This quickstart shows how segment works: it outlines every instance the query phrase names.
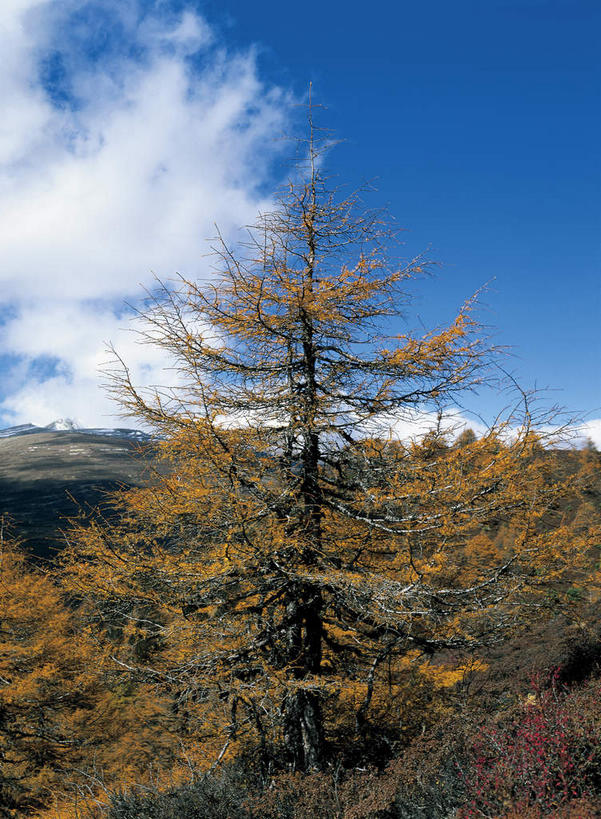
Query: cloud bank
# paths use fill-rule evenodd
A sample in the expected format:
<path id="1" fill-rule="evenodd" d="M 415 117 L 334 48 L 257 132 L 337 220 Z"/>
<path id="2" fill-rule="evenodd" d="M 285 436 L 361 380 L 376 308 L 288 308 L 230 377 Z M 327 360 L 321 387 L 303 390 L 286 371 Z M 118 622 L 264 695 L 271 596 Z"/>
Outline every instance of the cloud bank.
<path id="1" fill-rule="evenodd" d="M 0 36 L 4 65 L 0 86 L 3 123 L 0 128 L 0 221 L 3 382 L 0 409 L 4 423 L 46 423 L 69 414 L 88 424 L 108 424 L 116 412 L 97 385 L 108 339 L 123 351 L 135 374 L 147 382 L 160 381 L 163 362 L 157 353 L 137 346 L 123 329 L 127 324 L 123 303 L 135 301 L 154 274 L 167 279 L 177 271 L 193 276 L 202 275 L 208 267 L 206 239 L 215 235 L 215 223 L 227 238 L 255 219 L 258 209 L 269 206 L 262 191 L 271 189 L 270 170 L 291 101 L 283 90 L 266 87 L 259 79 L 254 53 L 229 53 L 203 18 L 188 9 L 174 15 L 159 4 L 149 10 L 134 0 L 89 2 L 62 0 L 7 0 L 0 9 Z"/>

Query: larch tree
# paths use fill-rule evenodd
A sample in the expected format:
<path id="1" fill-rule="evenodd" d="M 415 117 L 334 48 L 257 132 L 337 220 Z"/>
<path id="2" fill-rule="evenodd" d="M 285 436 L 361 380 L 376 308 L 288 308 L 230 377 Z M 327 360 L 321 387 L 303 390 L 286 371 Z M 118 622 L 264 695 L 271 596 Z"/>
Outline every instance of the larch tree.
<path id="1" fill-rule="evenodd" d="M 279 741 L 292 768 L 309 769 L 323 764 L 338 710 L 351 707 L 357 737 L 365 730 L 384 666 L 408 654 L 476 644 L 496 637 L 517 621 L 524 606 L 543 605 L 542 584 L 551 577 L 560 589 L 563 568 L 574 560 L 575 548 L 559 518 L 550 533 L 540 525 L 559 492 L 533 457 L 540 445 L 527 408 L 520 419 L 512 412 L 479 437 L 467 436 L 455 447 L 435 422 L 429 434 L 406 443 L 394 435 L 395 425 L 424 412 L 433 416 L 491 380 L 493 352 L 482 338 L 469 300 L 449 326 L 423 334 L 409 332 L 404 317 L 410 285 L 426 271 L 421 257 L 396 266 L 386 256 L 387 229 L 379 214 L 363 210 L 357 196 L 339 198 L 321 171 L 324 146 L 310 124 L 305 163 L 271 212 L 261 216 L 239 253 L 219 241 L 216 273 L 204 283 L 183 279 L 156 292 L 140 317 L 143 340 L 170 353 L 179 378 L 176 388 L 138 389 L 120 360 L 112 374 L 111 387 L 127 413 L 156 430 L 158 455 L 164 462 L 152 487 L 127 492 L 115 499 L 121 519 L 111 525 L 99 521 L 75 533 L 65 559 L 70 584 L 99 602 L 106 617 L 138 624 L 161 648 L 140 664 L 116 657 L 121 666 L 172 688 L 181 709 L 196 707 L 203 716 L 198 738 L 221 759 L 251 736 L 264 746 Z M 480 535 L 505 523 L 515 534 L 511 546 L 496 554 Z"/>
<path id="2" fill-rule="evenodd" d="M 82 816 L 73 805 L 94 803 L 95 785 L 115 786 L 123 776 L 146 782 L 152 777 L 152 766 L 159 762 L 166 767 L 177 755 L 177 744 L 169 733 L 171 714 L 159 699 L 117 685 L 106 649 L 101 648 L 86 627 L 82 627 L 78 611 L 65 603 L 61 591 L 48 573 L 28 563 L 28 552 L 4 536 L 0 525 L 0 815 L 4 817 L 45 816 L 60 817 Z"/>

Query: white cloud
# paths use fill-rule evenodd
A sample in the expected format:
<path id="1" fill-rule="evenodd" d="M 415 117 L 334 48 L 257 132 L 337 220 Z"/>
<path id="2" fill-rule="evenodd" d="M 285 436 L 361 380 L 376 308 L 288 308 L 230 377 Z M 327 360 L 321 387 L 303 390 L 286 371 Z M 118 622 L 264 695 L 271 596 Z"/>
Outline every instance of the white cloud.
<path id="1" fill-rule="evenodd" d="M 485 434 L 487 427 L 480 419 L 468 417 L 467 413 L 456 410 L 447 409 L 439 416 L 436 412 L 415 408 L 410 408 L 402 412 L 376 416 L 363 426 L 367 434 L 376 435 L 404 442 L 419 439 L 429 432 L 438 428 L 452 439 L 459 435 L 465 430 L 470 429 L 478 436 Z"/>
<path id="2" fill-rule="evenodd" d="M 417 409 L 410 409 L 398 415 L 392 414 L 375 418 L 365 427 L 369 434 L 375 434 L 404 442 L 419 440 L 422 436 L 439 427 L 452 440 L 469 428 L 479 437 L 486 434 L 489 428 L 483 420 L 463 410 L 445 410 L 440 417 L 436 412 Z M 562 415 L 556 417 L 551 410 L 547 421 L 533 419 L 537 432 L 546 439 L 547 444 L 554 447 L 582 447 L 589 439 L 597 449 L 601 449 L 601 418 L 591 419 L 584 422 L 570 421 Z M 495 426 L 504 438 L 511 439 L 518 435 L 520 428 L 520 414 L 507 411 L 498 417 Z"/>
<path id="3" fill-rule="evenodd" d="M 184 11 L 178 23 L 172 29 L 166 30 L 162 25 L 157 25 L 156 20 L 152 20 L 143 28 L 144 38 L 164 46 L 169 45 L 178 50 L 179 54 L 192 54 L 200 48 L 213 43 L 213 35 L 209 26 L 196 14 L 190 11 Z"/>
<path id="4" fill-rule="evenodd" d="M 168 368 L 170 362 L 160 348 L 137 344 L 136 336 L 128 329 L 126 316 L 119 316 L 111 307 L 78 303 L 72 301 L 32 303 L 23 308 L 16 320 L 10 322 L 5 329 L 4 340 L 6 348 L 19 350 L 27 362 L 48 361 L 42 383 L 28 369 L 13 384 L 13 389 L 4 401 L 4 406 L 19 420 L 27 419 L 32 423 L 43 425 L 54 419 L 68 414 L 85 424 L 108 425 L 114 420 L 116 409 L 107 396 L 99 387 L 99 375 L 110 359 L 103 340 L 112 339 L 131 369 L 132 376 L 137 384 L 161 384 L 172 380 Z"/>
<path id="5" fill-rule="evenodd" d="M 20 374 L 9 380 L 13 388 L 0 405 L 7 422 L 51 422 L 55 416 L 77 415 L 86 423 L 105 423 L 112 410 L 98 389 L 98 369 L 108 338 L 123 346 L 122 301 L 139 297 L 139 283 L 150 283 L 153 271 L 166 279 L 178 270 L 194 277 L 207 269 L 205 239 L 214 235 L 216 222 L 226 237 L 234 237 L 238 228 L 253 221 L 258 209 L 268 206 L 261 192 L 278 145 L 274 139 L 282 130 L 290 99 L 279 89 L 268 89 L 259 80 L 253 54 L 229 54 L 216 44 L 205 20 L 188 10 L 176 19 L 142 16 L 134 0 L 116 5 L 109 0 L 95 3 L 93 9 L 119 14 L 120 37 L 138 49 L 134 59 L 127 49 L 116 48 L 100 61 L 91 61 L 79 33 L 69 35 L 73 14 L 87 4 L 56 0 L 14 0 L 0 8 L 0 37 L 4 66 L 0 81 L 3 123 L 0 127 L 0 202 L 1 300 L 15 312 L 2 329 L 2 352 L 20 361 Z M 38 77 L 43 59 L 58 54 L 67 73 L 69 100 L 53 99 Z M 54 356 L 59 362 L 51 374 L 32 376 L 32 363 L 42 356 Z M 128 343 L 127 353 L 141 368 L 151 352 Z M 154 376 L 157 360 L 150 358 L 147 363 Z"/>
<path id="6" fill-rule="evenodd" d="M 577 427 L 578 438 L 583 445 L 587 440 L 593 441 L 594 446 L 601 451 L 601 418 L 597 418 L 593 419 L 590 419 L 584 422 Z"/>

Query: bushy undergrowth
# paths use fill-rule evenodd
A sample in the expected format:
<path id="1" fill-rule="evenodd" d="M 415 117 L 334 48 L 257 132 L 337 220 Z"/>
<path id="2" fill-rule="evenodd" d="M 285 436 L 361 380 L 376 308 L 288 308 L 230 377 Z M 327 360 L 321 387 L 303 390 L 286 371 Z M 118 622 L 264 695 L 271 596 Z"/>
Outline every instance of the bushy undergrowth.
<path id="1" fill-rule="evenodd" d="M 601 797 L 601 681 L 597 679 L 579 688 L 569 691 L 561 685 L 561 669 L 556 669 L 546 685 L 540 676 L 532 679 L 531 691 L 511 720 L 501 725 L 484 725 L 472 740 L 466 767 L 462 772 L 469 801 L 460 812 L 460 817 L 499 816 L 510 806 L 516 816 L 537 815 L 548 816 L 568 808 L 574 802 L 591 805 Z"/>
<path id="2" fill-rule="evenodd" d="M 189 784 L 165 792 L 135 791 L 113 796 L 108 819 L 315 819 L 474 819 L 478 817 L 503 817 L 507 819 L 590 819 L 601 814 L 601 677 L 569 689 L 562 681 L 561 668 L 550 674 L 532 676 L 529 693 L 505 717 L 491 717 L 477 728 L 455 718 L 440 723 L 436 731 L 411 743 L 403 755 L 380 770 L 355 770 L 330 769 L 320 773 L 259 775 L 250 763 L 240 763 L 218 770 Z"/>
<path id="3" fill-rule="evenodd" d="M 251 814 L 243 803 L 247 793 L 252 792 L 258 788 L 256 773 L 251 765 L 242 760 L 216 770 L 185 784 L 163 791 L 147 788 L 136 788 L 114 794 L 110 804 L 109 819 L 250 819 Z"/>
<path id="4" fill-rule="evenodd" d="M 395 811 L 396 782 L 394 775 L 381 775 L 374 771 L 357 771 L 342 773 L 336 770 L 313 774 L 282 773 L 260 784 L 251 776 L 248 780 L 241 777 L 239 771 L 226 768 L 217 774 L 212 774 L 193 783 L 162 793 L 148 790 L 117 794 L 113 797 L 108 819 L 316 819 L 339 819 L 392 819 L 398 815 Z"/>
<path id="5" fill-rule="evenodd" d="M 251 813 L 239 803 L 240 793 L 234 788 L 229 788 L 221 783 L 215 783 L 212 778 L 200 784 L 191 784 L 163 793 L 132 793 L 116 795 L 113 799 L 110 812 L 110 819 L 250 819 Z"/>

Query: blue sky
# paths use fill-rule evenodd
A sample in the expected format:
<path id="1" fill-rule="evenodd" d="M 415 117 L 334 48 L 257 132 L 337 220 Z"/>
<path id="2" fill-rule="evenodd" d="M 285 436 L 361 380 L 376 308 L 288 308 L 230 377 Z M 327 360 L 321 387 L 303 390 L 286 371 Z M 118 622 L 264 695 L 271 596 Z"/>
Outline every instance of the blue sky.
<path id="1" fill-rule="evenodd" d="M 202 274 L 204 244 L 215 220 L 231 238 L 268 199 L 284 170 L 280 134 L 300 128 L 299 102 L 311 80 L 316 101 L 327 106 L 321 120 L 345 141 L 330 155 L 328 168 L 351 187 L 368 180 L 375 184 L 374 204 L 386 204 L 404 233 L 407 255 L 426 249 L 441 265 L 436 278 L 417 288 L 415 310 L 426 325 L 450 320 L 462 301 L 490 281 L 481 318 L 495 328 L 495 341 L 514 347 L 510 364 L 526 386 L 553 387 L 552 399 L 596 419 L 601 417 L 600 324 L 601 106 L 598 38 L 601 6 L 592 0 L 477 0 L 361 3 L 307 2 L 301 5 L 233 0 L 181 3 L 98 0 L 10 0 L 0 11 L 0 36 L 6 68 L 0 91 L 6 117 L 0 136 L 0 208 L 8 216 L 0 230 L 3 255 L 1 423 L 48 423 L 61 414 L 76 416 L 85 423 L 108 423 L 114 411 L 97 387 L 105 340 L 116 340 L 141 380 L 157 380 L 165 362 L 158 353 L 138 350 L 125 330 L 123 300 L 133 300 L 154 272 L 166 278 L 174 271 Z M 480 406 L 485 413 L 495 405 L 490 396 Z M 590 428 L 601 442 L 601 421 Z"/>
<path id="2" fill-rule="evenodd" d="M 344 180 L 376 179 L 379 195 L 405 229 L 408 248 L 432 247 L 431 256 L 442 263 L 439 276 L 424 294 L 419 309 L 427 319 L 445 317 L 447 308 L 493 278 L 486 300 L 491 309 L 482 317 L 497 327 L 500 342 L 515 347 L 515 366 L 527 383 L 558 388 L 557 398 L 576 411 L 601 407 L 601 130 L 600 59 L 601 5 L 595 0 L 500 0 L 397 2 L 376 1 L 369 3 L 334 3 L 309 3 L 284 15 L 278 2 L 224 4 L 231 14 L 231 36 L 263 41 L 261 61 L 267 76 L 285 78 L 299 94 L 310 77 L 318 98 L 329 107 L 324 120 L 348 141 L 330 159 Z M 220 4 L 205 6 L 214 13 Z"/>

